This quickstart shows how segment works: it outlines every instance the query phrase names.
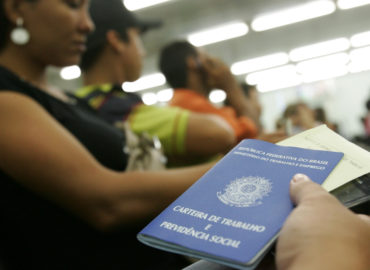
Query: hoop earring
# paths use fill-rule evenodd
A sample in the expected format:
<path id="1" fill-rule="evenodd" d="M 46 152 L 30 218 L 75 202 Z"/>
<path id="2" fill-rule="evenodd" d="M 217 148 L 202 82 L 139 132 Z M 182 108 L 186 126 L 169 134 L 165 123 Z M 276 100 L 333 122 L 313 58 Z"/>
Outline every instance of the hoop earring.
<path id="1" fill-rule="evenodd" d="M 16 21 L 16 28 L 15 28 L 11 31 L 10 38 L 13 43 L 19 45 L 23 45 L 27 44 L 30 38 L 30 34 L 29 34 L 28 30 L 23 27 L 23 18 L 18 18 Z"/>

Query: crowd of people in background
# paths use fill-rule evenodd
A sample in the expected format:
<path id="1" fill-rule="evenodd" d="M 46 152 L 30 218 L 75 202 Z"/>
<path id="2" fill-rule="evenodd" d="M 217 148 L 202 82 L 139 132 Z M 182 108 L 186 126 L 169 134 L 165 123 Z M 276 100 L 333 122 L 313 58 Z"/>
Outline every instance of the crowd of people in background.
<path id="1" fill-rule="evenodd" d="M 141 20 L 125 8 L 121 0 L 0 0 L 0 127 L 0 231 L 0 266 L 1 270 L 28 269 L 181 269 L 191 264 L 188 258 L 148 247 L 138 242 L 135 234 L 206 172 L 226 153 L 242 139 L 254 138 L 274 143 L 302 130 L 324 123 L 331 126 L 320 111 L 316 113 L 303 102 L 287 107 L 280 129 L 272 133 L 266 133 L 259 119 L 263 111 L 255 89 L 236 80 L 224 62 L 182 41 L 175 41 L 161 50 L 159 67 L 175 90 L 173 99 L 167 107 L 145 106 L 138 95 L 125 93 L 119 87 L 122 83 L 137 80 L 141 74 L 143 50 L 141 35 L 146 31 L 159 25 Z M 307 177 L 299 174 L 292 177 L 290 189 L 292 201 L 296 207 L 284 225 L 277 243 L 274 265 L 279 269 L 349 269 L 368 270 L 370 265 L 370 217 L 363 215 L 356 215 Z M 147 134 L 153 148 L 161 148 L 165 160 L 162 167 L 128 169 L 135 151 L 128 149 L 130 133 L 137 135 Z M 78 64 L 82 67 L 85 85 L 69 94 L 48 82 L 46 72 L 49 66 L 63 67 Z M 215 88 L 223 89 L 228 94 L 223 108 L 217 108 L 208 101 L 208 93 Z M 137 159 L 145 159 L 146 152 L 142 151 Z"/>
<path id="2" fill-rule="evenodd" d="M 310 107 L 307 103 L 301 101 L 289 104 L 285 109 L 282 115 L 276 122 L 276 130 L 284 130 L 288 135 L 292 135 L 297 134 L 305 130 L 313 128 L 319 125 L 325 124 L 331 129 L 336 132 L 338 132 L 338 126 L 334 123 L 328 121 L 325 110 L 321 107 L 314 109 Z"/>

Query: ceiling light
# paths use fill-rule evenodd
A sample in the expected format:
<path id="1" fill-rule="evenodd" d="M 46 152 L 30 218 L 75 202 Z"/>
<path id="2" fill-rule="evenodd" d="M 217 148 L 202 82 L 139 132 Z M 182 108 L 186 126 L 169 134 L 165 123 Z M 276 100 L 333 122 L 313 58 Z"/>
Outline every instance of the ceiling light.
<path id="1" fill-rule="evenodd" d="M 157 92 L 157 98 L 159 102 L 167 102 L 171 100 L 173 96 L 173 89 L 163 89 L 165 90 L 161 90 Z"/>
<path id="2" fill-rule="evenodd" d="M 279 11 L 258 16 L 257 18 L 253 20 L 251 26 L 253 30 L 258 32 L 267 30 L 290 24 L 299 22 L 330 14 L 334 12 L 336 8 L 334 2 L 326 0 L 322 0 L 320 1 L 314 1 L 304 4 Z"/>
<path id="3" fill-rule="evenodd" d="M 294 49 L 289 53 L 289 56 L 292 61 L 301 61 L 307 59 L 334 53 L 347 50 L 350 46 L 350 41 L 346 38 L 339 38 L 327 41 L 326 41 L 305 46 Z"/>
<path id="4" fill-rule="evenodd" d="M 311 60 L 301 62 L 296 65 L 297 72 L 303 76 L 303 81 L 307 83 L 310 82 L 327 79 L 335 77 L 342 76 L 348 73 L 348 69 L 347 64 L 349 61 L 349 55 L 346 53 L 340 53 L 338 54 L 332 55 Z"/>
<path id="5" fill-rule="evenodd" d="M 256 88 L 261 92 L 267 92 L 283 88 L 291 87 L 302 83 L 302 79 L 297 73 L 294 65 L 286 65 L 286 66 L 275 68 L 254 73 L 250 74 L 246 77 L 246 82 L 250 84 L 256 84 Z"/>
<path id="6" fill-rule="evenodd" d="M 365 5 L 370 4 L 370 0 L 338 0 L 337 4 L 340 9 L 349 9 Z"/>
<path id="7" fill-rule="evenodd" d="M 242 61 L 234 63 L 231 67 L 231 70 L 234 75 L 238 75 L 247 73 L 255 71 L 269 68 L 281 65 L 288 63 L 289 59 L 287 54 L 282 52 L 281 53 L 277 53 L 259 57 Z"/>
<path id="8" fill-rule="evenodd" d="M 361 72 L 362 71 L 369 70 L 370 68 L 370 60 L 369 62 L 370 56 L 370 46 L 358 49 L 353 50 L 350 52 L 350 56 L 351 62 L 349 65 L 349 69 L 351 73 Z"/>
<path id="9" fill-rule="evenodd" d="M 343 66 L 347 64 L 349 60 L 349 55 L 346 53 L 339 53 L 337 54 L 336 54 L 319 58 L 308 60 L 301 62 L 296 65 L 297 71 L 297 72 L 302 74 L 304 73 L 321 72 L 329 68 L 335 68 L 335 66 L 339 66 L 339 65 Z"/>
<path id="10" fill-rule="evenodd" d="M 273 82 L 269 81 L 262 82 L 257 85 L 256 87 L 259 92 L 263 93 L 272 91 L 284 88 L 292 87 L 298 85 L 302 84 L 302 80 L 300 76 L 296 75 L 294 76 L 289 76 L 278 81 Z"/>
<path id="11" fill-rule="evenodd" d="M 224 91 L 220 89 L 214 89 L 216 90 L 212 90 L 209 95 L 209 98 L 212 103 L 218 103 L 222 102 L 226 99 L 226 95 L 225 91 Z"/>
<path id="12" fill-rule="evenodd" d="M 366 31 L 368 32 L 364 32 L 353 35 L 350 40 L 353 47 L 359 47 L 363 46 L 370 45 L 370 31 Z"/>
<path id="13" fill-rule="evenodd" d="M 74 65 L 72 66 L 62 68 L 60 72 L 60 76 L 65 80 L 70 80 L 78 78 L 81 76 L 81 71 L 79 67 L 80 66 Z"/>
<path id="14" fill-rule="evenodd" d="M 234 22 L 209 29 L 194 33 L 188 36 L 188 41 L 192 44 L 197 47 L 222 41 L 242 36 L 248 33 L 248 26 L 243 22 Z"/>
<path id="15" fill-rule="evenodd" d="M 314 73 L 306 74 L 302 75 L 303 77 L 303 82 L 308 83 L 322 80 L 326 80 L 337 77 L 343 76 L 347 74 L 348 74 L 348 67 L 346 66 L 338 66 L 334 68 L 329 70 L 329 69 L 324 71 L 326 72 Z"/>
<path id="16" fill-rule="evenodd" d="M 286 66 L 260 71 L 248 74 L 246 77 L 246 81 L 248 84 L 255 85 L 259 84 L 262 82 L 267 81 L 269 80 L 274 82 L 278 81 L 282 78 L 286 78 L 292 76 L 297 76 L 296 72 L 295 67 L 294 65 L 286 65 Z"/>
<path id="17" fill-rule="evenodd" d="M 122 87 L 124 91 L 129 92 L 135 92 L 154 87 L 163 85 L 167 82 L 163 74 L 159 73 L 154 73 L 156 74 L 152 74 L 144 76 L 133 82 L 126 82 L 122 84 Z"/>
<path id="18" fill-rule="evenodd" d="M 154 93 L 145 93 L 142 95 L 142 99 L 144 103 L 144 104 L 148 105 L 152 105 L 156 104 L 158 100 L 157 99 L 157 95 Z"/>
<path id="19" fill-rule="evenodd" d="M 126 8 L 131 11 L 142 9 L 148 7 L 170 1 L 171 0 L 125 0 L 123 1 Z"/>

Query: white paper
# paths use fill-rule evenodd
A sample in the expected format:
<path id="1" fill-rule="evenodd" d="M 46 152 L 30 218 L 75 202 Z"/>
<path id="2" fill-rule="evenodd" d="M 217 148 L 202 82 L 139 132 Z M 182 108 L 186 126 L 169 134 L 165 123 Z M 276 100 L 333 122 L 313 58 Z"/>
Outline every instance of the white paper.
<path id="1" fill-rule="evenodd" d="M 279 145 L 301 147 L 311 149 L 335 151 L 344 153 L 343 159 L 341 160 L 322 185 L 327 191 L 331 191 L 338 187 L 343 185 L 350 181 L 370 172 L 370 152 L 369 152 L 346 139 L 330 129 L 325 125 L 320 125 L 320 126 L 307 130 L 277 143 Z"/>

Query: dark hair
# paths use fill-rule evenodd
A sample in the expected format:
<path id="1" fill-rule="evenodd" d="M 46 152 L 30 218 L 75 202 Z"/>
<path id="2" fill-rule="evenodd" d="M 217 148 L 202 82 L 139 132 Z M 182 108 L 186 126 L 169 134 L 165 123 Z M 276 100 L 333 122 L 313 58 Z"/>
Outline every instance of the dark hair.
<path id="1" fill-rule="evenodd" d="M 240 85 L 243 90 L 244 94 L 248 97 L 250 96 L 250 92 L 254 89 L 255 89 L 255 86 L 253 85 L 248 84 L 244 82 L 241 82 Z"/>
<path id="2" fill-rule="evenodd" d="M 127 9 L 121 0 L 91 0 L 90 3 L 89 11 L 91 18 L 95 25 L 95 30 L 88 35 L 86 46 L 87 48 L 81 59 L 80 66 L 83 71 L 86 71 L 94 65 L 100 56 L 107 43 L 106 36 L 107 32 L 111 30 L 116 31 L 124 42 L 130 42 L 127 30 L 131 28 L 136 28 L 142 33 L 143 33 L 150 29 L 158 27 L 161 25 L 161 21 L 144 21 L 137 18 L 135 14 Z"/>
<path id="3" fill-rule="evenodd" d="M 283 117 L 286 118 L 293 116 L 297 114 L 300 107 L 304 107 L 309 108 L 309 107 L 306 103 L 302 101 L 297 101 L 299 102 L 292 103 L 286 107 L 286 108 L 283 114 Z"/>
<path id="4" fill-rule="evenodd" d="M 369 109 L 370 111 L 370 100 L 369 98 L 366 102 L 366 105 L 365 105 L 368 111 Z"/>
<path id="5" fill-rule="evenodd" d="M 103 43 L 98 46 L 92 47 L 94 48 L 89 48 L 82 54 L 79 66 L 80 67 L 82 71 L 86 71 L 93 66 L 93 65 L 97 60 L 101 54 L 105 45 L 105 43 Z"/>
<path id="6" fill-rule="evenodd" d="M 302 103 L 296 102 L 298 103 L 293 103 L 288 105 L 285 109 L 283 113 L 283 117 L 286 118 L 290 117 L 297 114 L 298 110 L 298 106 Z"/>
<path id="7" fill-rule="evenodd" d="M 4 4 L 5 4 L 3 0 L 0 0 L 0 26 L 1 24 L 0 31 L 0 51 L 3 50 L 8 40 L 8 38 L 10 34 L 10 30 L 12 26 L 12 22 L 8 19 L 5 13 L 5 9 Z M 28 2 L 37 2 L 37 0 L 25 0 Z"/>
<path id="8" fill-rule="evenodd" d="M 94 44 L 93 46 L 87 46 L 86 50 L 81 57 L 81 60 L 79 66 L 80 67 L 82 71 L 88 71 L 96 62 L 99 58 L 106 44 L 106 40 L 103 41 L 98 44 Z M 124 41 L 124 42 L 128 42 L 129 40 L 127 32 L 127 28 L 119 31 L 119 33 L 120 39 Z M 87 44 L 89 45 L 89 40 Z"/>
<path id="9" fill-rule="evenodd" d="M 315 115 L 315 119 L 318 121 L 325 123 L 327 121 L 326 117 L 326 113 L 324 109 L 325 108 L 319 107 L 314 110 Z"/>
<path id="10" fill-rule="evenodd" d="M 195 47 L 189 43 L 185 41 L 178 41 L 171 43 L 161 49 L 159 63 L 159 68 L 166 78 L 169 85 L 173 88 L 181 88 L 186 87 L 187 75 L 187 66 L 186 61 L 187 57 L 192 56 L 198 56 L 197 51 Z"/>
<path id="11" fill-rule="evenodd" d="M 5 13 L 4 1 L 2 0 L 0 0 L 0 26 L 1 24 L 0 31 L 0 51 L 4 48 L 8 39 L 9 34 L 11 26 L 11 23 L 6 16 Z"/>

